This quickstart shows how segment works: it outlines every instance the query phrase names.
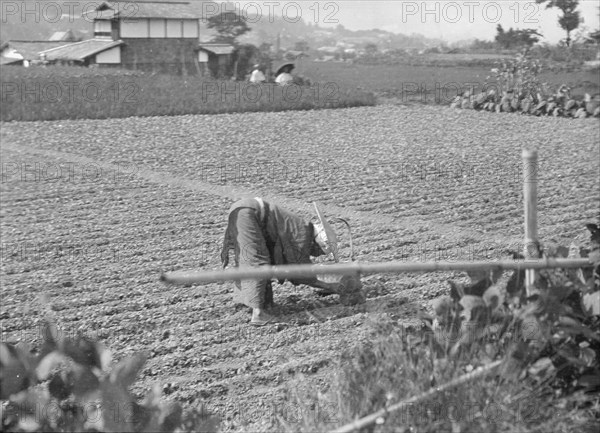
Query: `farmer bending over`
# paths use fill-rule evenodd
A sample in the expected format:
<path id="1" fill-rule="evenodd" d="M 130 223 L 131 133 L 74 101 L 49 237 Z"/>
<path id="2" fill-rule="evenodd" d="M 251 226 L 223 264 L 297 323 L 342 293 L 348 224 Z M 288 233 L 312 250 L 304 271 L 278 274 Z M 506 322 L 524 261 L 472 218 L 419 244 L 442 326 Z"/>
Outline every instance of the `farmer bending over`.
<path id="1" fill-rule="evenodd" d="M 302 218 L 287 211 L 278 206 L 264 201 L 260 198 L 242 199 L 233 204 L 229 211 L 228 226 L 226 230 L 221 258 L 224 269 L 229 263 L 229 250 L 235 250 L 235 267 L 251 267 L 264 265 L 311 264 L 310 256 L 316 257 L 331 252 L 333 246 L 328 241 L 326 232 L 333 234 L 330 239 L 336 238 L 329 225 L 319 216 L 321 223 L 305 222 Z M 272 288 L 270 279 L 236 281 L 233 296 L 234 303 L 246 305 L 252 309 L 251 325 L 262 326 L 275 321 L 275 317 L 266 313 L 265 308 L 273 306 Z M 303 284 L 322 289 L 327 293 L 336 293 L 339 289 L 339 283 L 328 283 L 309 276 L 302 278 L 295 278 L 289 281 L 294 285 Z"/>

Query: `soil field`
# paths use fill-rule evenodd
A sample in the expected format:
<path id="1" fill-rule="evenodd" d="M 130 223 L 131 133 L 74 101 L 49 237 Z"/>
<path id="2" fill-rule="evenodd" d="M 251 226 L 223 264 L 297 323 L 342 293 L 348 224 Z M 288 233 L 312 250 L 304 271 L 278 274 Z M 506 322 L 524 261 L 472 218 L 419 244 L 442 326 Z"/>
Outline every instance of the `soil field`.
<path id="1" fill-rule="evenodd" d="M 155 383 L 162 383 L 165 397 L 189 405 L 205 404 L 221 417 L 224 431 L 267 431 L 273 428 L 274 414 L 294 410 L 286 406 L 285 391 L 301 375 L 326 390 L 338 353 L 368 337 L 369 323 L 384 314 L 404 323 L 417 323 L 417 313 L 428 309 L 430 301 L 448 292 L 447 278 L 466 279 L 463 273 L 381 275 L 364 278 L 367 304 L 343 308 L 334 296 L 319 298 L 309 288 L 275 285 L 277 312 L 286 322 L 259 330 L 248 327 L 249 312 L 232 307 L 229 283 L 187 287 L 168 287 L 159 282 L 160 272 L 183 269 L 214 269 L 220 267 L 220 246 L 230 204 L 240 196 L 262 196 L 310 219 L 313 199 L 321 202 L 326 215 L 344 217 L 352 226 L 356 259 L 362 261 L 411 260 L 498 260 L 521 248 L 523 225 L 521 149 L 525 146 L 536 146 L 540 151 L 539 232 L 542 241 L 583 242 L 589 237 L 584 223 L 598 221 L 600 204 L 599 129 L 596 119 L 576 120 L 493 114 L 431 106 L 381 106 L 338 110 L 20 123 L 2 123 L 2 215 L 2 301 L 0 313 L 3 341 L 41 343 L 40 327 L 44 310 L 38 296 L 46 295 L 64 333 L 82 332 L 109 345 L 116 360 L 138 351 L 147 350 L 151 357 L 133 391 L 140 396 Z M 348 233 L 339 226 L 343 252 L 348 253 Z"/>

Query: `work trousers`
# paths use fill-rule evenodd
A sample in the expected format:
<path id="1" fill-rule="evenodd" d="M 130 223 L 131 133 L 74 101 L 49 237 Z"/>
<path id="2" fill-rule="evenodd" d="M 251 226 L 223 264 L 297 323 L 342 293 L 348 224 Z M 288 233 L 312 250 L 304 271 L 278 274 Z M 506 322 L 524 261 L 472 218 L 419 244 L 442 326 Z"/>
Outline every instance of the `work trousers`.
<path id="1" fill-rule="evenodd" d="M 240 261 L 236 264 L 241 269 L 248 267 L 271 265 L 271 258 L 259 219 L 256 210 L 249 208 L 240 208 L 232 213 L 229 218 L 236 218 L 234 229 L 232 235 L 235 240 L 235 248 L 240 250 L 236 255 Z M 251 308 L 265 308 L 273 303 L 273 299 L 272 288 L 270 279 L 262 279 L 260 280 L 239 280 L 235 282 L 233 298 L 234 303 L 240 303 L 246 305 Z"/>

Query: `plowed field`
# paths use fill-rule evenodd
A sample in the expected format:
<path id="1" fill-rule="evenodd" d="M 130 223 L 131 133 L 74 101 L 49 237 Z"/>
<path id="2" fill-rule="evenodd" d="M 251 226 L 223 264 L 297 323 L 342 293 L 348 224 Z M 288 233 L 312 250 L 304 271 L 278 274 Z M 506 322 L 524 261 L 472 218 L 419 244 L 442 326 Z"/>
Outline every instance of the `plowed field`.
<path id="1" fill-rule="evenodd" d="M 154 383 L 164 384 L 165 398 L 192 405 L 203 402 L 222 417 L 223 430 L 259 431 L 272 429 L 273 414 L 284 404 L 284 387 L 300 372 L 325 388 L 337 353 L 366 337 L 367 322 L 385 313 L 403 322 L 414 321 L 419 310 L 427 310 L 430 300 L 448 292 L 447 278 L 465 278 L 462 273 L 384 275 L 365 278 L 367 304 L 343 308 L 334 296 L 319 299 L 308 287 L 275 286 L 275 301 L 287 324 L 251 330 L 248 311 L 233 308 L 227 283 L 188 287 L 167 287 L 158 281 L 161 271 L 195 268 L 213 269 L 220 267 L 220 247 L 228 209 L 233 200 L 246 195 L 261 196 L 310 218 L 312 200 L 320 200 L 327 215 L 345 217 L 352 226 L 356 258 L 361 261 L 410 260 L 493 260 L 505 257 L 510 249 L 519 249 L 523 231 L 521 150 L 525 146 L 537 147 L 540 153 L 539 230 L 541 241 L 554 239 L 564 244 L 587 239 L 584 223 L 597 221 L 600 207 L 599 131 L 596 119 L 576 120 L 499 115 L 438 107 L 381 107 L 297 112 L 2 124 L 2 272 L 2 340 L 39 343 L 43 308 L 37 298 L 45 293 L 65 333 L 81 332 L 100 339 L 111 348 L 115 359 L 146 349 L 151 356 L 134 391 L 140 395 Z M 342 226 L 338 228 L 348 253 L 348 237 Z"/>

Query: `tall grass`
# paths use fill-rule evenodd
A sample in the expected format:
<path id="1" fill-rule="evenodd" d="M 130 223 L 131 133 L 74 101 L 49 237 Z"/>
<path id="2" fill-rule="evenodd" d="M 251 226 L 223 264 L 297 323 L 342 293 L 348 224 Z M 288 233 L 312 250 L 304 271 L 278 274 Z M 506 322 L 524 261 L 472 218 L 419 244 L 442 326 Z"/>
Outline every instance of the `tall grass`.
<path id="1" fill-rule="evenodd" d="M 335 359 L 331 380 L 317 384 L 304 377 L 288 385 L 287 410 L 277 416 L 278 429 L 290 432 L 328 431 L 394 406 L 394 411 L 386 413 L 364 427 L 362 431 L 395 432 L 535 432 L 557 431 L 566 432 L 596 432 L 600 409 L 600 318 L 597 302 L 600 285 L 600 231 L 595 224 L 588 224 L 591 248 L 567 253 L 567 249 L 545 250 L 544 257 L 589 257 L 595 268 L 570 272 L 558 269 L 541 270 L 536 275 L 537 294 L 529 298 L 524 288 L 525 272 L 501 273 L 490 272 L 488 276 L 471 274 L 471 285 L 462 285 L 449 281 L 450 296 L 438 298 L 432 305 L 435 316 L 421 315 L 421 326 L 407 329 L 383 311 L 367 321 L 366 332 L 355 345 Z M 456 382 L 454 387 L 443 386 L 480 367 L 486 367 L 485 374 Z M 409 399 L 420 403 L 406 404 Z"/>
<path id="2" fill-rule="evenodd" d="M 2 109 L 0 119 L 4 121 L 20 121 L 124 117 L 227 113 L 251 111 L 255 112 L 315 109 L 375 105 L 375 97 L 370 93 L 350 88 L 344 88 L 335 83 L 317 83 L 307 86 L 294 85 L 283 87 L 272 84 L 254 85 L 242 82 L 211 80 L 195 76 L 184 77 L 105 69 L 88 69 L 73 67 L 27 67 L 1 67 L 0 77 Z"/>
<path id="3" fill-rule="evenodd" d="M 474 341 L 468 348 L 450 356 L 422 332 L 417 330 L 407 331 L 392 320 L 379 317 L 378 322 L 370 323 L 370 334 L 366 340 L 350 349 L 339 358 L 334 369 L 337 373 L 325 388 L 317 387 L 306 378 L 300 378 L 288 387 L 289 404 L 285 406 L 287 410 L 278 416 L 278 430 L 293 432 L 329 431 L 406 399 L 416 396 L 465 374 L 495 358 L 506 357 L 509 361 L 504 363 L 497 372 L 486 377 L 454 388 L 419 404 L 408 404 L 400 410 L 381 418 L 377 424 L 363 429 L 372 432 L 498 432 L 502 431 L 525 432 L 559 431 L 564 432 L 593 432 L 598 409 L 581 410 L 581 402 L 587 401 L 581 392 L 559 401 L 551 384 L 552 375 L 526 376 L 522 366 L 508 355 L 514 350 L 514 340 L 499 342 L 489 338 Z M 512 322 L 506 328 L 510 332 L 515 330 Z"/>

